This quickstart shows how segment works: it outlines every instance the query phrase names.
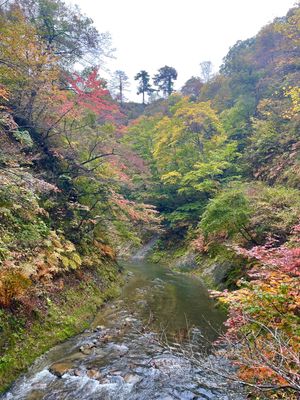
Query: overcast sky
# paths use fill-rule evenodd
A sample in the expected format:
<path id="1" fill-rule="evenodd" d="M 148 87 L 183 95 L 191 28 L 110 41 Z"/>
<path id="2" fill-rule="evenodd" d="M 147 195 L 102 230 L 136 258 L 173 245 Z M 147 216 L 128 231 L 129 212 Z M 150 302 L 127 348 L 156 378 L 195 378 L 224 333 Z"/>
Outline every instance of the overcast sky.
<path id="1" fill-rule="evenodd" d="M 211 60 L 216 71 L 229 49 L 236 41 L 248 38 L 256 34 L 260 28 L 277 17 L 283 16 L 295 4 L 296 0 L 67 0 L 79 5 L 83 13 L 92 18 L 99 32 L 109 31 L 112 37 L 113 45 L 116 49 L 116 59 L 106 64 L 113 71 L 117 69 L 125 70 L 132 83 L 131 92 L 127 97 L 136 100 L 136 83 L 132 77 L 143 68 L 153 76 L 160 67 L 167 65 L 174 67 L 178 72 L 178 78 L 175 88 L 180 88 L 189 77 L 199 75 L 200 71 L 199 62 L 206 60 Z"/>

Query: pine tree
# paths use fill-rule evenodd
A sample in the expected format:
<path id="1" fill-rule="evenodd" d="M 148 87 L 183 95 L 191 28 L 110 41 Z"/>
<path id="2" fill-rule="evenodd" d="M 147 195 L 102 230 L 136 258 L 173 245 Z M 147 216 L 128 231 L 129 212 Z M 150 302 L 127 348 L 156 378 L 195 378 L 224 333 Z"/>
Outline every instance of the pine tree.
<path id="1" fill-rule="evenodd" d="M 146 94 L 150 95 L 153 91 L 153 89 L 151 87 L 150 81 L 150 77 L 147 71 L 143 70 L 141 70 L 135 77 L 134 79 L 139 81 L 138 89 L 137 94 L 142 94 L 142 104 L 145 104 L 145 94 Z"/>
<path id="2" fill-rule="evenodd" d="M 177 72 L 173 67 L 165 66 L 158 70 L 158 72 L 154 77 L 154 83 L 157 87 L 158 85 L 159 90 L 162 90 L 164 95 L 166 96 L 170 96 L 172 94 L 173 90 L 174 81 L 177 79 Z"/>

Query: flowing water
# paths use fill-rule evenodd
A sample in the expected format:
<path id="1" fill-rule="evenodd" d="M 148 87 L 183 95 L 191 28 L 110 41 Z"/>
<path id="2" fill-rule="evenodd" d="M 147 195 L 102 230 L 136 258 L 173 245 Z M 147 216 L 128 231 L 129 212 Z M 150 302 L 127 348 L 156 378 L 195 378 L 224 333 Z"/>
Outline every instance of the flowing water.
<path id="1" fill-rule="evenodd" d="M 209 361 L 218 369 L 223 361 L 211 357 L 200 359 L 196 366 L 187 358 L 179 354 L 176 342 L 181 341 L 183 347 L 193 345 L 205 348 L 209 351 L 210 343 L 216 339 L 225 319 L 224 313 L 217 308 L 213 300 L 209 298 L 208 293 L 204 285 L 197 279 L 175 273 L 164 267 L 145 263 L 137 257 L 135 261 L 125 266 L 129 278 L 119 299 L 105 306 L 96 317 L 89 330 L 57 346 L 36 361 L 27 374 L 18 379 L 9 392 L 2 396 L 2 400 L 101 400 L 165 400 L 180 399 L 184 400 L 201 399 L 243 399 L 235 388 L 230 387 L 227 382 L 207 371 L 205 367 Z M 167 340 L 171 345 L 171 350 L 161 343 Z"/>

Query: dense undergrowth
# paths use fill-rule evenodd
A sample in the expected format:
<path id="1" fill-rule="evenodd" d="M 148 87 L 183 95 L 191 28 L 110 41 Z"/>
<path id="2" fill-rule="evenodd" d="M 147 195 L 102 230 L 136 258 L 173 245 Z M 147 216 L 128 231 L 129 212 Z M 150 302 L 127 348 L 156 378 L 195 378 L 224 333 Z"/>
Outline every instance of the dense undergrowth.
<path id="1" fill-rule="evenodd" d="M 0 390 L 2 390 L 40 354 L 56 343 L 84 329 L 98 307 L 115 292 L 120 273 L 115 254 L 125 245 L 138 245 L 150 225 L 157 225 L 159 219 L 151 206 L 133 201 L 125 196 L 131 185 L 131 177 L 125 173 L 120 155 L 131 152 L 118 142 L 124 116 L 106 88 L 106 83 L 99 77 L 97 65 L 84 65 L 87 59 L 104 58 L 110 54 L 110 35 L 98 33 L 90 19 L 80 14 L 79 9 L 66 6 L 62 1 L 9 1 L 2 5 L 0 11 L 0 319 Z M 142 159 L 133 159 L 131 165 L 133 170 L 143 165 Z M 75 64 L 86 67 L 75 73 Z"/>
<path id="2" fill-rule="evenodd" d="M 0 281 L 1 333 L 0 373 L 2 389 L 39 354 L 55 343 L 83 329 L 87 320 L 104 299 L 109 297 L 118 275 L 116 255 L 128 251 L 159 230 L 162 238 L 151 259 L 158 261 L 169 255 L 170 262 L 193 254 L 194 273 L 203 273 L 203 262 L 221 276 L 218 283 L 234 291 L 214 292 L 229 308 L 228 332 L 224 339 L 230 356 L 239 365 L 240 379 L 257 389 L 267 390 L 267 398 L 296 398 L 300 391 L 299 329 L 300 317 L 299 290 L 300 260 L 299 239 L 300 195 L 299 185 L 300 113 L 299 65 L 300 9 L 297 5 L 287 15 L 266 26 L 254 37 L 237 43 L 230 49 L 218 74 L 205 82 L 193 76 L 179 92 L 145 105 L 125 104 L 121 107 L 112 97 L 93 60 L 103 61 L 111 52 L 110 35 L 97 32 L 91 20 L 59 0 L 10 0 L 0 10 Z M 83 297 L 88 301 L 80 306 Z"/>
<path id="3" fill-rule="evenodd" d="M 33 315 L 29 316 L 27 309 L 14 312 L 1 311 L 1 336 L 0 340 L 1 348 L 4 352 L 0 360 L 0 391 L 7 389 L 17 376 L 28 368 L 36 358 L 58 343 L 79 333 L 88 328 L 93 318 L 103 303 L 116 296 L 121 282 L 118 272 L 111 263 L 106 263 L 87 273 L 76 276 L 66 276 L 67 281 L 64 288 L 59 287 L 63 281 L 54 282 L 59 288 L 50 290 L 34 304 Z"/>
<path id="4" fill-rule="evenodd" d="M 299 67 L 300 8 L 296 6 L 283 17 L 264 27 L 255 37 L 236 43 L 225 57 L 220 72 L 205 83 L 195 76 L 186 83 L 181 92 L 146 107 L 145 114 L 132 122 L 124 139 L 148 164 L 152 174 L 144 186 L 145 190 L 139 190 L 136 197 L 155 204 L 164 217 L 166 233 L 151 254 L 151 261 L 164 261 L 182 270 L 190 265 L 192 272 L 203 276 L 210 271 L 206 279 L 212 285 L 235 290 L 212 293 L 229 307 L 228 334 L 224 339 L 232 352 L 228 351 L 240 367 L 240 378 L 246 382 L 267 391 L 267 398 L 296 398 L 300 390 L 299 328 L 300 320 L 299 296 L 300 254 L 299 239 L 300 196 L 299 185 L 300 112 Z"/>

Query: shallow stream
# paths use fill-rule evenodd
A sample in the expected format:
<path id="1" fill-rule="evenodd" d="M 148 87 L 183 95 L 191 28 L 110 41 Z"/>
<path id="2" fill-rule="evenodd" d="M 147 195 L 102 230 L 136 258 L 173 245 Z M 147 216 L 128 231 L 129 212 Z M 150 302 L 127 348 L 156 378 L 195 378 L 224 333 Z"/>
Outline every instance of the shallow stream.
<path id="1" fill-rule="evenodd" d="M 200 280 L 173 272 L 165 267 L 146 263 L 140 260 L 124 265 L 128 275 L 128 282 L 124 287 L 120 297 L 100 310 L 89 330 L 57 346 L 36 361 L 27 374 L 18 379 L 9 392 L 0 398 L 4 400 L 153 400 L 194 400 L 199 399 L 237 400 L 243 398 L 234 387 L 230 387 L 220 376 L 212 374 L 205 366 L 213 364 L 215 369 L 228 368 L 225 360 L 198 356 L 197 366 L 178 352 L 179 346 L 175 343 L 182 342 L 182 348 L 193 345 L 196 349 L 209 351 L 211 342 L 215 340 L 222 328 L 226 316 L 209 297 L 207 290 Z M 164 346 L 167 341 L 170 348 Z"/>

